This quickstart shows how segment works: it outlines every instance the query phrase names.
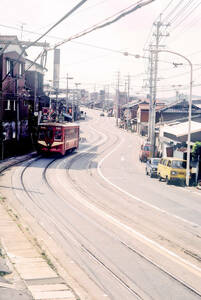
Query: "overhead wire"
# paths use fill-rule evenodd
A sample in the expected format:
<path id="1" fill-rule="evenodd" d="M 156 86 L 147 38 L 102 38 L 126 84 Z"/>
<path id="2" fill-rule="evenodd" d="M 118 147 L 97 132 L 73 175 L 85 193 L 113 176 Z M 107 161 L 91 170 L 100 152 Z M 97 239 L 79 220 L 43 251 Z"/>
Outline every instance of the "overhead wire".
<path id="1" fill-rule="evenodd" d="M 85 35 L 95 30 L 100 29 L 107 26 L 112 24 L 116 22 L 120 19 L 131 13 L 136 10 L 155 1 L 156 0 L 150 0 L 143 3 L 142 4 L 142 0 L 136 3 L 134 7 L 126 11 L 125 11 L 126 9 L 123 10 L 123 12 L 121 11 L 120 15 L 117 16 L 117 17 L 110 21 L 106 21 L 104 24 L 98 25 L 95 26 L 90 29 L 90 28 L 81 33 L 77 35 L 75 35 L 65 40 L 64 41 L 57 44 L 54 46 L 56 47 L 60 46 L 67 42 L 72 41 L 70 40 L 75 39 Z M 111 19 L 111 17 L 110 17 L 105 20 Z M 132 4 L 129 8 L 133 6 Z"/>
<path id="2" fill-rule="evenodd" d="M 179 3 L 174 6 L 174 7 L 163 20 L 163 22 L 169 22 L 169 19 L 172 14 L 176 12 L 177 8 L 181 5 L 184 0 L 180 0 Z"/>
<path id="3" fill-rule="evenodd" d="M 163 18 L 163 22 L 168 22 L 173 23 L 177 22 L 175 27 L 178 27 L 185 19 L 189 17 L 200 4 L 199 2 L 195 7 L 195 5 L 192 6 L 194 3 L 194 0 L 191 0 L 184 3 L 184 1 L 179 1 L 171 10 L 166 16 L 167 17 Z M 170 1 L 160 15 L 166 11 L 173 3 L 173 1 Z M 185 17 L 183 17 L 183 13 L 185 12 Z M 165 37 L 164 37 L 160 39 L 162 40 L 163 38 L 163 41 Z M 163 31 L 162 34 L 160 35 L 163 35 Z M 182 5 L 183 4 L 185 5 Z M 147 41 L 146 42 L 147 44 Z"/>
<path id="4" fill-rule="evenodd" d="M 122 50 L 118 50 L 105 47 L 91 44 L 82 42 L 80 42 L 72 40 L 73 41 L 69 41 L 74 44 L 83 45 L 85 46 L 94 48 L 99 49 L 106 51 L 112 52 L 114 53 L 118 53 L 124 55 L 125 53 L 126 52 Z M 165 63 L 172 64 L 172 62 L 163 60 L 158 60 Z M 52 38 L 57 39 L 62 39 L 63 41 L 63 38 L 55 36 L 51 36 Z M 9 28 L 15 29 L 20 31 L 20 29 L 16 27 L 9 26 Z M 37 35 L 41 35 L 39 33 L 31 31 L 31 34 L 32 33 Z M 128 56 L 133 56 L 136 54 L 128 53 Z M 149 59 L 147 58 L 149 57 L 144 57 L 144 55 L 139 55 L 143 58 Z M 7 27 L 6 25 L 0 24 L 0 26 Z M 30 31 L 25 31 L 29 33 Z M 49 35 L 48 37 L 50 37 Z"/>
<path id="5" fill-rule="evenodd" d="M 170 38 L 170 42 L 173 43 L 174 41 L 179 39 L 182 38 L 184 33 L 188 31 L 189 31 L 190 27 L 187 23 L 186 29 L 184 26 L 180 27 L 182 26 L 180 25 L 188 19 L 190 15 L 192 15 L 195 10 L 201 5 L 201 1 L 196 5 L 192 7 L 191 7 L 190 11 L 186 11 L 186 13 L 181 20 L 181 18 L 180 18 L 173 28 L 172 30 L 174 30 L 173 36 Z M 181 31 L 179 32 L 178 33 L 178 29 L 181 27 Z M 200 17 L 199 19 L 195 21 L 197 22 L 200 21 Z M 176 29 L 176 33 L 175 31 Z M 192 25 L 191 26 L 192 28 Z"/>
<path id="6" fill-rule="evenodd" d="M 75 15 L 80 14 L 85 11 L 88 10 L 88 11 L 92 8 L 96 7 L 103 3 L 109 1 L 107 0 L 104 0 L 100 1 L 97 3 L 91 6 L 84 8 L 81 9 L 76 11 L 74 14 Z M 37 30 L 41 30 L 48 27 L 52 25 L 54 23 L 49 23 L 51 24 L 48 24 L 44 26 L 40 26 Z M 24 30 L 23 31 L 23 32 L 27 32 L 29 33 L 28 31 Z M 29 32 L 32 33 L 34 32 Z M 21 30 L 20 28 L 19 30 Z"/>
<path id="7" fill-rule="evenodd" d="M 179 32 L 177 31 L 174 35 L 174 31 L 173 33 L 173 37 L 171 38 L 170 39 L 170 44 L 174 43 L 174 41 L 178 41 L 178 39 L 182 38 L 184 34 L 185 33 L 186 33 L 190 30 L 191 30 L 193 26 L 199 22 L 201 22 L 200 16 L 198 16 L 198 18 L 187 24 L 186 23 L 186 27 L 181 27 L 181 31 Z"/>
<path id="8" fill-rule="evenodd" d="M 171 26 L 179 17 L 183 15 L 185 11 L 189 8 L 191 4 L 194 4 L 192 3 L 196 0 L 190 0 L 183 6 L 182 7 L 175 15 L 172 19 L 171 18 L 169 22 L 171 23 Z"/>
<path id="9" fill-rule="evenodd" d="M 153 38 L 153 29 L 154 25 L 157 21 L 157 20 L 161 19 L 162 16 L 165 12 L 170 6 L 174 0 L 170 0 L 169 2 L 159 15 L 157 17 L 153 23 L 146 40 L 143 48 L 144 52 L 143 51 L 144 55 L 143 53 L 144 56 L 147 49 L 145 48 L 147 48 L 147 44 L 151 45 L 152 43 L 151 39 Z M 148 70 L 147 63 L 144 67 L 146 71 L 147 68 L 147 76 L 149 72 Z M 148 77 L 146 80 L 145 78 L 145 81 L 149 81 Z M 160 37 L 160 41 L 162 38 L 163 37 Z"/>
<path id="10" fill-rule="evenodd" d="M 21 52 L 13 65 L 13 69 L 15 66 L 26 51 L 27 49 L 34 45 L 45 36 L 57 26 L 68 17 L 75 11 L 80 7 L 86 2 L 89 0 L 82 0 L 76 5 L 60 19 L 52 26 L 43 34 L 38 37 L 35 41 L 31 42 L 28 46 L 24 47 L 24 48 Z M 10 70 L 4 77 L 1 81 L 2 82 L 4 82 L 6 78 L 7 78 L 10 73 Z"/>
<path id="11" fill-rule="evenodd" d="M 148 44 L 148 42 L 150 39 L 150 37 L 152 33 L 154 24 L 164 13 L 169 7 L 172 3 L 174 0 L 170 0 L 168 4 L 167 5 L 157 17 L 154 21 L 150 30 L 147 37 L 143 48 L 145 49 L 147 44 Z M 150 42 L 149 43 L 150 45 Z"/>
<path id="12" fill-rule="evenodd" d="M 200 3 L 199 3 L 194 7 L 190 10 L 191 11 L 187 13 L 189 14 L 185 15 L 184 16 L 179 22 L 179 23 L 176 24 L 174 28 L 175 29 L 183 23 L 196 9 L 200 6 L 201 2 L 200 0 Z"/>
<path id="13" fill-rule="evenodd" d="M 116 22 L 127 15 L 155 1 L 156 0 L 149 0 L 142 3 L 142 0 L 134 4 L 134 7 L 126 11 L 125 10 L 116 17 L 114 19 L 110 20 L 113 16 L 106 19 L 91 27 L 86 29 L 83 31 L 68 38 L 63 41 L 58 43 L 54 45 L 54 48 L 58 47 L 74 39 L 75 39 L 79 38 L 96 30 L 103 28 L 112 24 Z M 105 21 L 106 21 L 105 23 L 101 24 L 101 23 Z M 133 6 L 132 4 L 130 7 Z"/>
<path id="14" fill-rule="evenodd" d="M 182 17 L 184 13 L 187 13 L 191 3 L 192 3 L 196 0 L 188 0 L 179 10 L 179 8 L 181 4 L 181 1 L 178 3 L 176 7 L 177 9 L 174 11 L 172 19 L 170 14 L 169 12 L 168 23 L 167 25 L 171 25 L 171 26 L 171 28 L 169 30 L 168 36 L 169 36 L 171 32 L 176 28 L 174 27 L 172 27 L 172 24 L 175 24 L 173 23 L 181 18 L 179 17 Z M 163 41 L 166 37 L 166 35 L 162 33 L 161 41 L 162 39 Z M 178 12 L 177 10 L 178 8 Z M 186 11 L 187 9 L 187 12 Z"/>

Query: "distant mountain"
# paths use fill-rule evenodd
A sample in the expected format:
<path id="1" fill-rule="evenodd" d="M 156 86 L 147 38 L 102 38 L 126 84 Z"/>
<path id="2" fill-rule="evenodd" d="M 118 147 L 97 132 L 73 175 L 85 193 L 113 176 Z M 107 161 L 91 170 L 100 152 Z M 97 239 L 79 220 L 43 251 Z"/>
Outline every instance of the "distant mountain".
<path id="1" fill-rule="evenodd" d="M 172 102 L 176 102 L 176 97 L 171 97 L 167 98 L 159 98 L 157 99 L 164 103 L 169 104 L 174 103 Z M 192 97 L 192 101 L 195 100 L 197 100 L 201 99 L 201 96 L 199 96 L 193 95 Z M 181 99 L 184 98 L 183 96 Z"/>

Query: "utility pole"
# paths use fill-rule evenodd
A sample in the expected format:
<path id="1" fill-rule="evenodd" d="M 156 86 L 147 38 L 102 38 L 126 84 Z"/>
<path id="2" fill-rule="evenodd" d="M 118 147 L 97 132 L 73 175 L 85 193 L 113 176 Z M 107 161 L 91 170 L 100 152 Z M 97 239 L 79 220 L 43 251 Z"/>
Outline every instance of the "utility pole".
<path id="1" fill-rule="evenodd" d="M 20 133 L 20 129 L 19 125 L 20 119 L 20 106 L 18 92 L 18 78 L 16 75 L 15 80 L 15 87 L 16 103 L 16 137 L 17 141 L 19 141 Z"/>
<path id="2" fill-rule="evenodd" d="M 152 47 L 150 44 L 150 69 L 149 86 L 149 120 L 148 135 L 148 139 L 151 143 L 152 133 L 153 126 L 152 123 L 152 106 L 153 104 L 152 105 L 153 98 L 152 100 L 153 93 L 152 89 L 153 85 L 153 53 L 151 47 Z"/>
<path id="3" fill-rule="evenodd" d="M 151 45 L 150 48 L 151 53 L 150 66 L 151 64 L 150 71 L 150 95 L 151 109 L 149 123 L 150 128 L 149 129 L 150 136 L 151 150 L 151 157 L 155 157 L 155 137 L 156 107 L 157 86 L 158 76 L 158 57 L 159 47 L 163 47 L 158 43 L 160 42 L 160 38 L 164 36 L 168 36 L 168 34 L 163 34 L 161 31 L 161 27 L 164 26 L 169 26 L 169 24 L 165 25 L 159 20 L 158 22 L 153 24 L 156 26 L 156 33 L 154 33 L 155 39 L 155 45 Z"/>
<path id="4" fill-rule="evenodd" d="M 58 103 L 59 105 L 58 100 L 58 95 L 59 91 L 57 87 L 55 90 L 56 96 L 56 122 L 60 121 L 59 120 L 59 108 Z"/>
<path id="5" fill-rule="evenodd" d="M 159 42 L 160 32 L 160 28 L 162 24 L 159 20 L 155 25 L 156 25 L 156 42 L 154 56 L 154 76 L 153 95 L 152 104 L 151 129 L 151 151 L 152 157 L 155 157 L 155 129 L 156 105 L 156 100 L 157 88 L 158 70 L 158 56 Z"/>
<path id="6" fill-rule="evenodd" d="M 116 125 L 118 128 L 118 121 L 119 107 L 119 93 L 120 79 L 120 72 L 118 72 L 117 75 L 117 80 L 116 95 Z"/>
<path id="7" fill-rule="evenodd" d="M 26 23 L 22 22 L 20 27 L 21 31 L 21 41 L 23 36 L 24 25 L 28 25 Z"/>
<path id="8" fill-rule="evenodd" d="M 67 110 L 68 96 L 68 80 L 73 79 L 73 77 L 68 77 L 68 73 L 67 72 L 66 79 L 66 110 Z"/>
<path id="9" fill-rule="evenodd" d="M 36 71 L 35 70 L 34 77 L 34 114 L 37 110 L 38 113 L 37 97 L 38 82 L 38 75 Z"/>
<path id="10" fill-rule="evenodd" d="M 128 73 L 127 80 L 128 80 L 127 87 L 127 102 L 129 102 L 130 94 L 130 76 Z"/>
<path id="11" fill-rule="evenodd" d="M 73 93 L 73 97 L 72 108 L 72 122 L 74 122 L 74 109 L 75 97 L 75 93 Z M 82 83 L 75 83 L 76 90 L 75 88 L 76 96 L 76 101 L 78 104 L 78 86 Z"/>

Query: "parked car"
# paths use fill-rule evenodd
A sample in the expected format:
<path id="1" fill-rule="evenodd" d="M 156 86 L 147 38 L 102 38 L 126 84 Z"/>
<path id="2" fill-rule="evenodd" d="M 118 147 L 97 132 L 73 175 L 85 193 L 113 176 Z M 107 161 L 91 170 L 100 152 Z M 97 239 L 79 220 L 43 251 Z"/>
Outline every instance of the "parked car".
<path id="1" fill-rule="evenodd" d="M 139 155 L 139 160 L 142 162 L 146 162 L 149 157 L 150 157 L 151 153 L 151 145 L 148 143 L 144 143 L 146 144 L 142 144 L 141 147 Z"/>
<path id="2" fill-rule="evenodd" d="M 101 115 L 99 116 L 105 116 L 103 112 L 99 114 Z"/>
<path id="3" fill-rule="evenodd" d="M 158 167 L 157 174 L 160 181 L 163 179 L 164 180 L 168 183 L 166 184 L 175 183 L 180 183 L 185 184 L 186 174 L 186 161 L 178 158 L 174 158 L 169 157 L 165 158 L 161 158 L 160 163 L 159 161 Z"/>
<path id="4" fill-rule="evenodd" d="M 160 158 L 151 158 L 147 160 L 145 170 L 146 170 L 146 174 L 150 176 L 151 177 L 157 177 L 157 174 L 158 164 L 160 160 Z"/>

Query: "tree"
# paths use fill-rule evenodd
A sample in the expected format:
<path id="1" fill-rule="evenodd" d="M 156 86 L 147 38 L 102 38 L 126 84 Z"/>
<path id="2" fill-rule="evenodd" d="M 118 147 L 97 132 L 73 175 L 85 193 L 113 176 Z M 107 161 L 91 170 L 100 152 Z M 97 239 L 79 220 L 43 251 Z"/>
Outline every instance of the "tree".
<path id="1" fill-rule="evenodd" d="M 201 142 L 199 141 L 197 141 L 193 146 L 192 151 L 192 155 L 195 160 L 197 160 L 200 155 L 201 157 Z"/>

